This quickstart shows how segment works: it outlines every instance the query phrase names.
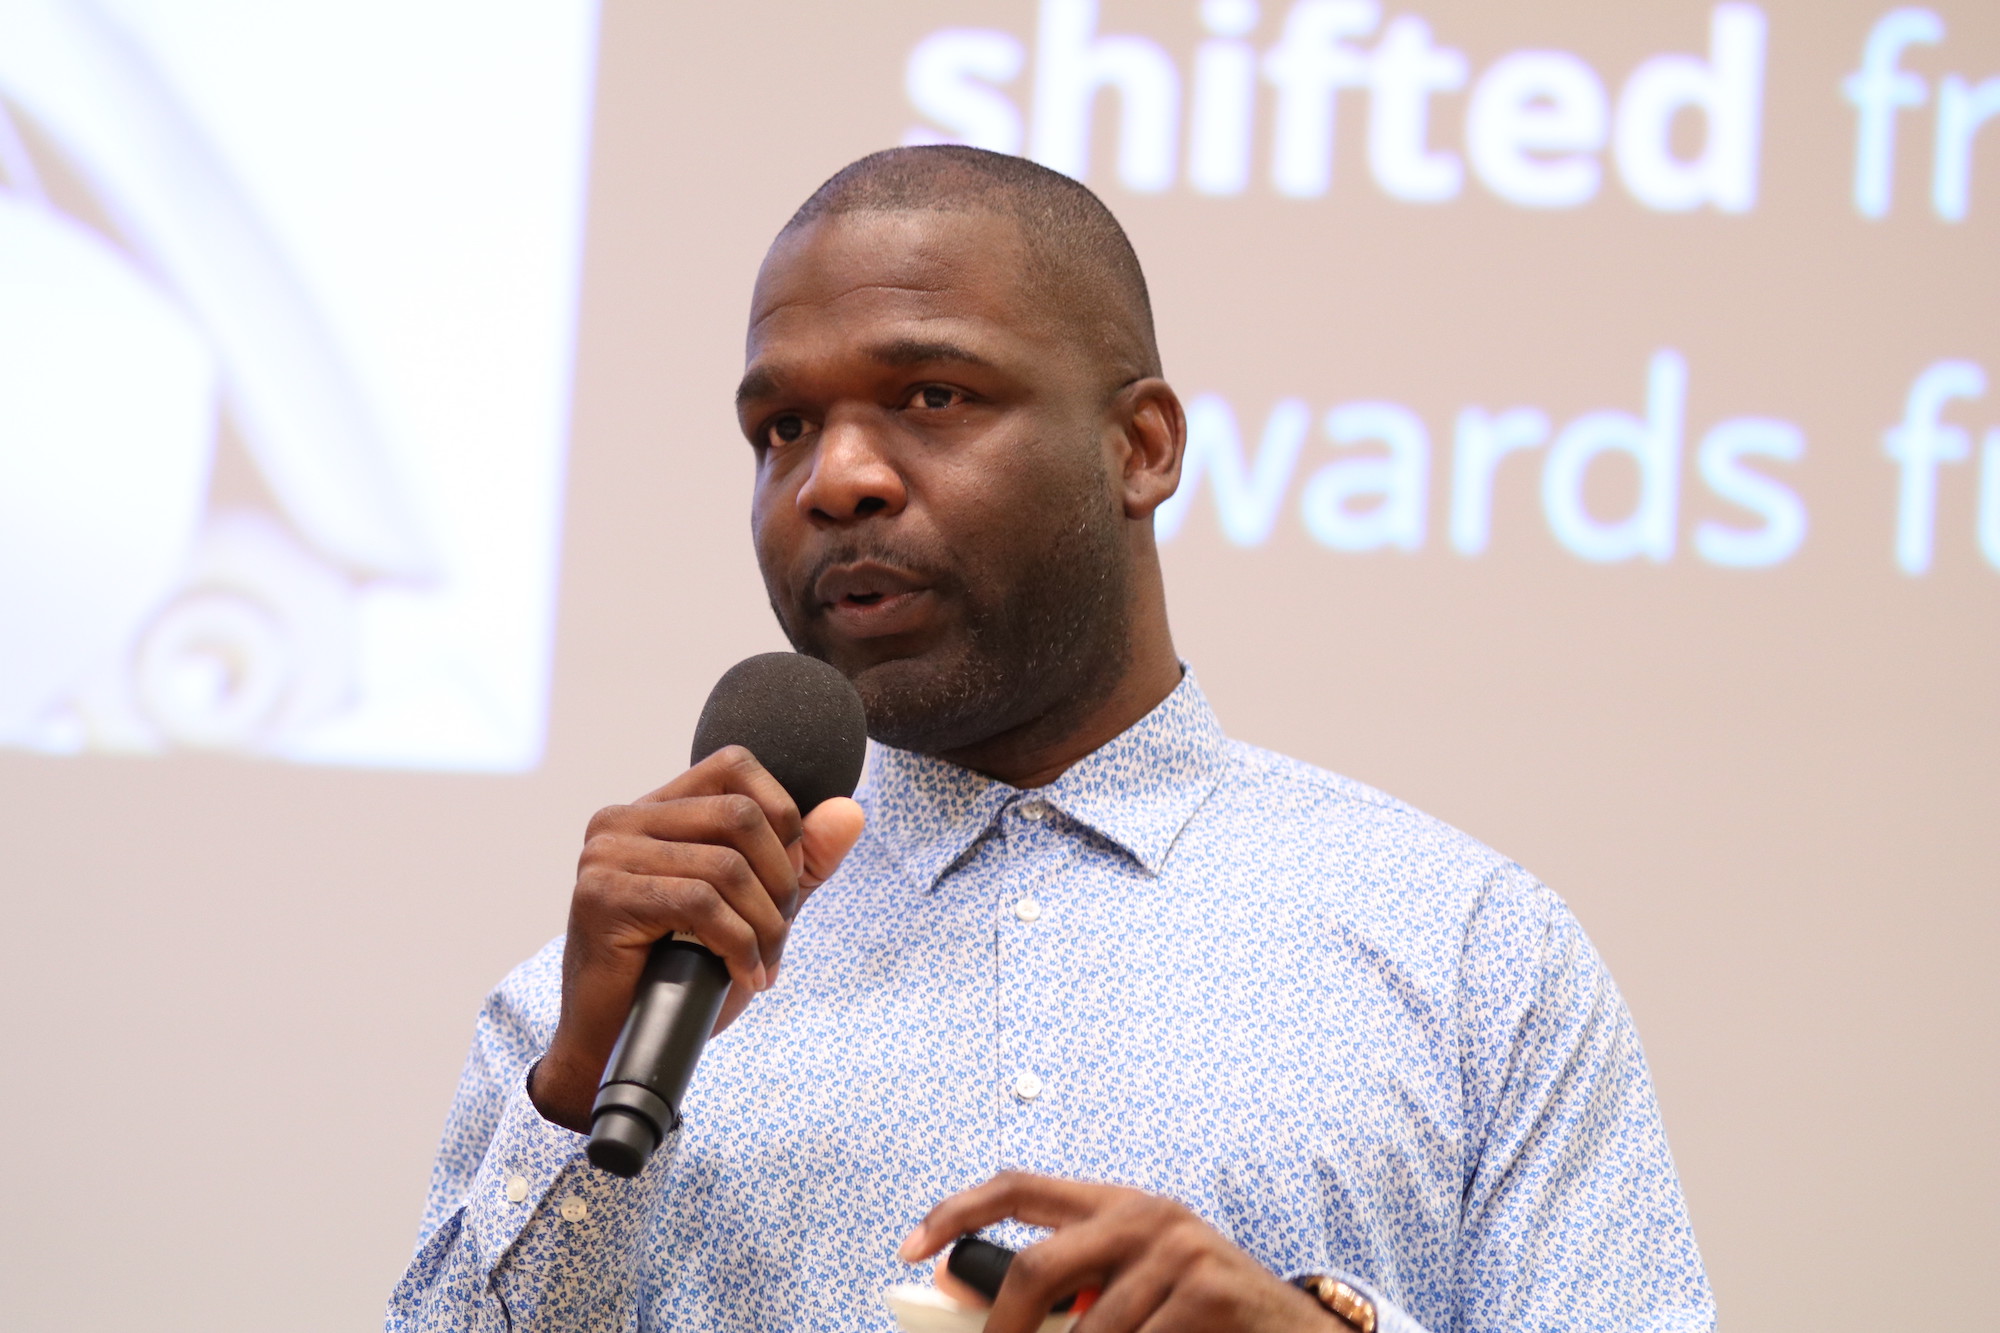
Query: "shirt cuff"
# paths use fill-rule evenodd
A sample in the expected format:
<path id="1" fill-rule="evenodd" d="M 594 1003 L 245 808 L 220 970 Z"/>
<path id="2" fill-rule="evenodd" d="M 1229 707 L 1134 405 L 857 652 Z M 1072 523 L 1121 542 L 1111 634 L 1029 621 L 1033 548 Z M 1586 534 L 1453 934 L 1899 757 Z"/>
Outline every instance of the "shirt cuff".
<path id="1" fill-rule="evenodd" d="M 487 1267 L 496 1267 L 532 1223 L 541 1243 L 553 1243 L 568 1251 L 629 1251 L 655 1211 L 680 1134 L 671 1132 L 636 1178 L 625 1179 L 593 1167 L 584 1155 L 589 1138 L 544 1119 L 528 1097 L 525 1073 L 510 1093 L 466 1199 L 466 1227 Z"/>
<path id="2" fill-rule="evenodd" d="M 1370 1299 L 1376 1310 L 1376 1333 L 1428 1333 L 1421 1324 L 1370 1284 L 1351 1278 L 1344 1277 L 1340 1279 Z"/>

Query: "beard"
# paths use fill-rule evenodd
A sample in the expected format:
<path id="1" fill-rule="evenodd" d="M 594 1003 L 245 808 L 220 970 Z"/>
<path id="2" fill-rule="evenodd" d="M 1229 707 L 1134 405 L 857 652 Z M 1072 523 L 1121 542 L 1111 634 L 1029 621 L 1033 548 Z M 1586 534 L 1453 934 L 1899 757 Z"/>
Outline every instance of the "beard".
<path id="1" fill-rule="evenodd" d="M 826 552 L 787 606 L 773 593 L 772 607 L 795 650 L 829 662 L 849 675 L 862 698 L 873 740 L 926 755 L 948 755 L 1028 726 L 1058 734 L 1104 701 L 1116 688 L 1130 660 L 1130 577 L 1122 514 L 1115 508 L 1108 480 L 1095 470 L 1064 491 L 1073 504 L 1042 540 L 1024 545 L 1025 555 L 992 584 L 977 587 L 960 572 L 946 550 L 928 550 L 886 533 L 855 537 Z M 958 630 L 918 656 L 861 664 L 843 661 L 825 634 L 810 592 L 825 569 L 870 559 L 920 574 L 935 593 L 962 612 Z"/>

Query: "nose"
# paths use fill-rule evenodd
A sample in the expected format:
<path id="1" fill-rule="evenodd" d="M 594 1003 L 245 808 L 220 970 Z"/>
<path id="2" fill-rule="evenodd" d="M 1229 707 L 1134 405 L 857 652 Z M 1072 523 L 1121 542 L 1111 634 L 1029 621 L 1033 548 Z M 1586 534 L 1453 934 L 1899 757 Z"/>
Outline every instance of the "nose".
<path id="1" fill-rule="evenodd" d="M 847 523 L 874 516 L 892 516 L 902 510 L 908 498 L 902 475 L 889 456 L 871 422 L 857 415 L 839 414 L 827 420 L 815 448 L 810 471 L 794 500 L 801 514 L 809 520 L 824 523 Z"/>

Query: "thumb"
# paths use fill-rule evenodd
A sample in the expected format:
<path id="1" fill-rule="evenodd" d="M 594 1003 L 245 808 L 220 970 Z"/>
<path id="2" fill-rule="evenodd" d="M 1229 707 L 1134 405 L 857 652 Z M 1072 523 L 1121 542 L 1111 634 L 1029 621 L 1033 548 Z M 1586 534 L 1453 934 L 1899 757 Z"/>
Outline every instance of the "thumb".
<path id="1" fill-rule="evenodd" d="M 800 877 L 800 887 L 805 893 L 815 889 L 834 873 L 861 836 L 865 825 L 865 815 L 861 806 L 849 797 L 835 797 L 822 802 L 804 819 L 802 840 L 803 864 Z"/>

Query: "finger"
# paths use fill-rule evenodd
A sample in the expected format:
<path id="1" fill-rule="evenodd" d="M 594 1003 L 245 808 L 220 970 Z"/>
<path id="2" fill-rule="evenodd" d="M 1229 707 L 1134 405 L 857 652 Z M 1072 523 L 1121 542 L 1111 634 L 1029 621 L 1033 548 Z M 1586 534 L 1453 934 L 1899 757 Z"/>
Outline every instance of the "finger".
<path id="1" fill-rule="evenodd" d="M 1160 1280 L 1166 1287 L 1143 1320 L 1135 1326 L 1135 1333 L 1208 1333 L 1219 1327 L 1293 1328 L 1345 1328 L 1345 1321 L 1329 1318 L 1311 1298 L 1293 1288 L 1287 1296 L 1285 1285 L 1266 1274 L 1259 1282 L 1259 1289 L 1266 1283 L 1281 1296 L 1277 1302 L 1262 1301 L 1258 1288 L 1247 1292 L 1233 1281 L 1200 1267 L 1176 1269 L 1170 1268 Z"/>
<path id="2" fill-rule="evenodd" d="M 586 875 L 573 897 L 564 951 L 562 1008 L 557 1033 L 543 1064 L 541 1083 L 578 1092 L 558 1123 L 588 1125 L 589 1098 L 582 1089 L 592 1089 L 631 1007 L 634 990 L 656 940 L 671 932 L 686 930 L 724 958 L 737 989 L 754 989 L 764 981 L 754 931 L 728 908 L 712 885 L 703 880 L 605 872 Z"/>
<path id="3" fill-rule="evenodd" d="M 797 892 L 796 866 L 760 804 L 746 794 L 732 793 L 625 807 L 616 822 L 620 833 L 641 835 L 659 844 L 694 843 L 727 845 L 741 855 L 781 909 Z"/>
<path id="4" fill-rule="evenodd" d="M 986 1326 L 990 1333 L 1026 1333 L 1037 1328 L 1055 1304 L 1088 1288 L 1100 1288 L 1122 1268 L 1142 1255 L 1151 1237 L 1145 1231 L 1112 1223 L 1101 1213 L 1065 1227 L 1052 1236 L 1019 1252 L 1009 1267 Z"/>
<path id="5" fill-rule="evenodd" d="M 753 992 L 732 983 L 725 996 L 724 1001 L 711 1035 L 718 1034 L 740 1017 L 755 996 Z M 767 979 L 769 984 L 775 984 L 775 969 Z"/>
<path id="6" fill-rule="evenodd" d="M 802 841 L 803 863 L 800 875 L 800 886 L 808 893 L 832 876 L 855 845 L 865 828 L 866 817 L 862 807 L 850 798 L 834 797 L 823 802 L 804 820 Z"/>
<path id="7" fill-rule="evenodd" d="M 802 825 L 799 813 L 790 796 L 744 746 L 727 746 L 708 756 L 671 781 L 633 804 L 656 804 L 685 797 L 742 794 L 758 802 L 783 846 L 798 839 Z"/>
<path id="8" fill-rule="evenodd" d="M 759 964 L 767 969 L 778 960 L 788 927 L 783 908 L 796 898 L 789 880 L 781 880 L 775 887 L 759 876 L 745 857 L 733 847 L 698 843 L 665 843 L 637 837 L 619 849 L 627 875 L 646 878 L 699 880 L 709 886 L 755 932 Z M 634 924 L 657 935 L 694 929 L 665 913 Z"/>
<path id="9" fill-rule="evenodd" d="M 663 921 L 674 923 L 654 936 L 679 933 L 692 934 L 700 944 L 724 960 L 733 983 L 756 993 L 768 987 L 768 978 L 757 933 L 708 878 L 661 877 L 638 880 L 640 907 L 656 923 Z"/>
<path id="10" fill-rule="evenodd" d="M 1174 1262 L 1165 1254 L 1149 1253 L 1108 1279 L 1096 1300 L 1080 1318 L 1071 1333 L 1130 1333 L 1144 1326 L 1169 1303 L 1178 1275 Z"/>
<path id="11" fill-rule="evenodd" d="M 1112 1187 L 1015 1172 L 1003 1172 L 982 1185 L 947 1198 L 929 1213 L 901 1244 L 899 1256 L 910 1263 L 930 1256 L 961 1235 L 1010 1217 L 1035 1225 L 1055 1227 L 1088 1215 L 1110 1196 Z"/>

